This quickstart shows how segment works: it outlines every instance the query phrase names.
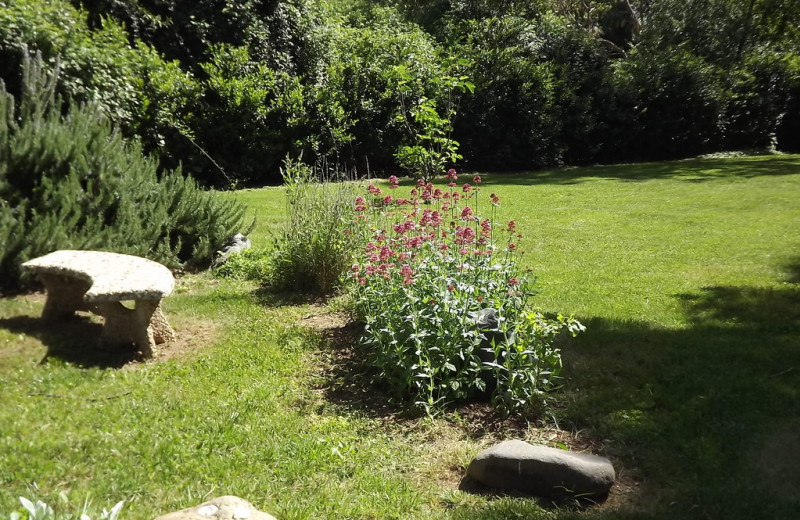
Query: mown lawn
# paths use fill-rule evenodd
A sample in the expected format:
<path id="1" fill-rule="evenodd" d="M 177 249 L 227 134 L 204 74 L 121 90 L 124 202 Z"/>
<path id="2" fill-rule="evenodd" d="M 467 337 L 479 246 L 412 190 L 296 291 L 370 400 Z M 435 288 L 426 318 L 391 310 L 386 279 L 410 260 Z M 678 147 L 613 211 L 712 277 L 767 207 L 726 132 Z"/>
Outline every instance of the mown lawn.
<path id="1" fill-rule="evenodd" d="M 45 329 L 37 319 L 43 300 L 40 295 L 1 299 L 0 309 L 0 517 L 16 508 L 19 494 L 57 504 L 60 491 L 68 496 L 73 512 L 90 496 L 94 511 L 126 498 L 123 519 L 146 519 L 223 494 L 240 495 L 282 520 L 313 518 L 397 519 L 588 518 L 800 518 L 800 252 L 800 155 L 703 160 L 484 176 L 483 190 L 501 196 L 501 218 L 516 220 L 524 235 L 525 261 L 538 275 L 537 304 L 545 310 L 573 313 L 589 327 L 585 334 L 564 344 L 565 379 L 550 414 L 526 425 L 501 421 L 472 406 L 435 420 L 409 418 L 382 404 L 357 375 L 358 354 L 342 344 L 343 330 L 320 330 L 320 324 L 341 327 L 337 304 L 292 303 L 246 283 L 216 280 L 205 274 L 184 276 L 164 305 L 182 340 L 157 362 L 122 365 L 124 360 L 96 354 L 91 347 L 99 325 L 86 318 L 59 329 Z M 475 496 L 457 489 L 466 464 L 483 447 L 504 437 L 590 449 L 613 459 L 621 480 L 606 504 L 582 511 L 563 505 L 555 508 L 528 498 Z M 268 244 L 268 231 L 279 222 L 283 204 L 279 188 L 236 192 L 260 217 L 252 238 L 257 246 Z"/>

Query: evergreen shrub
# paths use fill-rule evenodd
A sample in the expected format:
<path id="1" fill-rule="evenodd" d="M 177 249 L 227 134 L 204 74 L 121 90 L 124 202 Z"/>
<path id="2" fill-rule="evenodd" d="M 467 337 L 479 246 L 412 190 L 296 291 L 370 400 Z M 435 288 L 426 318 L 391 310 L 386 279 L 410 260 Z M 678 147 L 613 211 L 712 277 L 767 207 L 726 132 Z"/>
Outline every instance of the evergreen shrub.
<path id="1" fill-rule="evenodd" d="M 0 289 L 16 288 L 22 284 L 20 264 L 29 259 L 59 249 L 99 249 L 144 256 L 172 267 L 186 265 L 203 266 L 209 263 L 216 249 L 233 233 L 250 231 L 243 228 L 244 207 L 213 192 L 201 190 L 194 180 L 183 176 L 179 170 L 167 171 L 159 175 L 156 159 L 144 156 L 138 143 L 125 140 L 95 104 L 70 104 L 55 96 L 58 69 L 49 72 L 38 54 L 34 60 L 27 55 L 23 64 L 22 93 L 18 103 L 0 80 L 0 243 L 5 244 L 0 254 Z"/>

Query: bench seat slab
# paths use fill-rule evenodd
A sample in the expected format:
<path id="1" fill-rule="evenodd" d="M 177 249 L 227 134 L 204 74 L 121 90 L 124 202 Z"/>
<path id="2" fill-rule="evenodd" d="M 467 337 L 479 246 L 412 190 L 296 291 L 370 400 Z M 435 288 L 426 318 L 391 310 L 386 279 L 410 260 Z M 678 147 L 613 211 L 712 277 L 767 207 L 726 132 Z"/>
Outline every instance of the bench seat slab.
<path id="1" fill-rule="evenodd" d="M 97 251 L 76 251 L 62 250 L 37 258 L 23 264 L 26 269 L 35 272 L 44 285 L 48 296 L 41 316 L 46 320 L 58 320 L 74 315 L 76 310 L 91 311 L 103 316 L 105 322 L 99 342 L 104 346 L 132 344 L 139 349 L 144 357 L 152 357 L 154 345 L 175 340 L 175 334 L 163 313 L 160 305 L 161 299 L 171 293 L 175 282 L 171 272 L 163 265 L 140 257 Z M 134 308 L 126 308 L 120 301 L 130 301 L 134 302 Z"/>

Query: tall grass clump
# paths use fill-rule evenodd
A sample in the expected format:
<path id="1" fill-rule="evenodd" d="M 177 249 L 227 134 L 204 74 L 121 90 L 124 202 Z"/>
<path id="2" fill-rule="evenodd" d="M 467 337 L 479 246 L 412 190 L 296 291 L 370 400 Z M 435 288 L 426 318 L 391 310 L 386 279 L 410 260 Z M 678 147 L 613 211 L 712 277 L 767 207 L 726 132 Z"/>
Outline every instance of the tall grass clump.
<path id="1" fill-rule="evenodd" d="M 357 186 L 353 183 L 317 179 L 313 168 L 297 160 L 287 159 L 281 172 L 285 185 L 287 221 L 275 238 L 268 262 L 266 282 L 277 290 L 294 290 L 305 294 L 329 295 L 339 287 L 362 241 L 354 206 Z"/>
<path id="2" fill-rule="evenodd" d="M 173 267 L 189 264 L 207 265 L 218 247 L 232 234 L 242 230 L 245 209 L 243 205 L 202 189 L 191 179 L 176 171 L 158 172 L 157 160 L 144 156 L 138 143 L 125 140 L 95 104 L 78 105 L 59 99 L 54 93 L 58 78 L 58 66 L 52 71 L 47 69 L 39 56 L 26 56 L 23 67 L 23 93 L 17 101 L 0 80 L 0 241 L 4 246 L 0 254 L 0 289 L 16 288 L 22 284 L 20 264 L 26 260 L 59 249 L 101 249 L 144 256 Z"/>
<path id="3" fill-rule="evenodd" d="M 493 405 L 507 414 L 528 411 L 542 403 L 543 393 L 552 388 L 561 364 L 559 351 L 552 342 L 563 328 L 575 334 L 584 328 L 578 321 L 562 316 L 549 318 L 527 306 L 532 293 L 532 276 L 516 264 L 518 233 L 514 220 L 500 226 L 494 221 L 499 198 L 492 193 L 486 207 L 480 205 L 480 176 L 474 176 L 472 184 L 457 185 L 456 171 L 448 172 L 448 187 L 442 190 L 420 179 L 408 198 L 389 195 L 373 184 L 368 187 L 368 197 L 358 197 L 355 208 L 371 233 L 362 258 L 351 267 L 356 310 L 366 327 L 361 342 L 368 347 L 379 377 L 399 393 L 410 398 L 429 414 L 450 403 L 489 394 Z M 492 218 L 481 218 L 478 210 L 488 210 Z M 390 178 L 390 190 L 398 187 L 397 178 Z"/>

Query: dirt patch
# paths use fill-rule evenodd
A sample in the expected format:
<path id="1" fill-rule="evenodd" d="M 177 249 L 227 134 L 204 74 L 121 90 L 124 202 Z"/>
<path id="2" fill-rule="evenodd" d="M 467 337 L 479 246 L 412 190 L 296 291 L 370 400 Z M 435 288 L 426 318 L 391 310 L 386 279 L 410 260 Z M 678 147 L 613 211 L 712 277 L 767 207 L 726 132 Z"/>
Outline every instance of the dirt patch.
<path id="1" fill-rule="evenodd" d="M 46 300 L 45 293 L 31 293 L 14 297 L 20 303 L 9 310 L 7 317 L 0 315 L 0 327 L 14 334 L 14 341 L 7 340 L 5 345 L 0 345 L 0 358 L 24 355 L 27 351 L 38 355 L 44 346 L 44 361 L 53 356 L 81 366 L 100 366 L 110 368 L 134 369 L 142 363 L 162 362 L 186 356 L 214 342 L 218 334 L 219 326 L 210 320 L 183 319 L 179 316 L 168 316 L 177 334 L 176 340 L 155 347 L 152 359 L 142 360 L 133 352 L 113 349 L 105 350 L 96 345 L 102 329 L 103 318 L 93 313 L 79 311 L 72 317 L 55 324 L 40 320 L 41 310 Z"/>
<path id="2" fill-rule="evenodd" d="M 176 333 L 176 339 L 170 342 L 160 345 L 158 345 L 154 348 L 153 357 L 149 362 L 163 362 L 174 359 L 187 357 L 206 346 L 214 343 L 219 334 L 219 326 L 214 322 L 206 320 L 194 319 L 189 320 L 181 320 L 172 325 Z"/>
<path id="3" fill-rule="evenodd" d="M 348 326 L 351 322 L 351 318 L 349 314 L 344 312 L 331 312 L 321 305 L 312 305 L 309 312 L 299 321 L 298 325 L 310 328 L 325 335 L 329 335 Z"/>

